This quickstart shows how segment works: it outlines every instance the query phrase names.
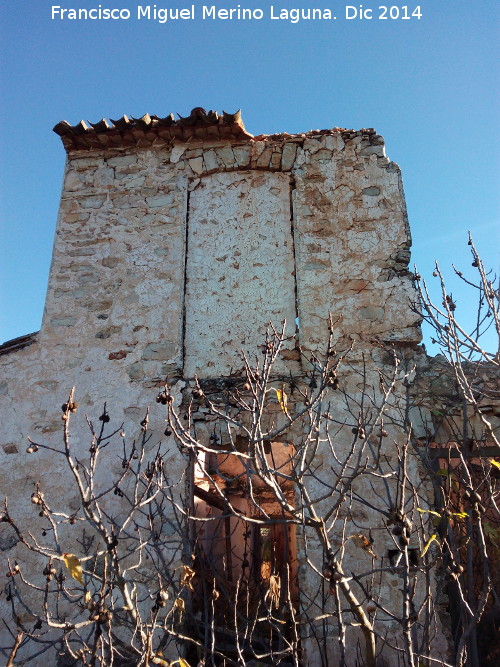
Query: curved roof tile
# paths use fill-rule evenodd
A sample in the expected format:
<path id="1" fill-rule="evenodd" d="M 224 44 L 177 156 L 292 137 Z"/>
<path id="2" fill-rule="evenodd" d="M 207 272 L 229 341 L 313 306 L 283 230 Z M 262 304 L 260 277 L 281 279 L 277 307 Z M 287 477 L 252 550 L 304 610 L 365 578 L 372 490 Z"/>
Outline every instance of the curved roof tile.
<path id="1" fill-rule="evenodd" d="M 83 120 L 72 126 L 66 120 L 61 121 L 52 130 L 60 136 L 67 151 L 96 149 L 107 147 L 134 146 L 132 145 L 145 146 L 152 145 L 158 138 L 166 142 L 173 140 L 187 141 L 194 137 L 201 140 L 205 138 L 251 139 L 254 137 L 245 130 L 240 110 L 233 114 L 223 112 L 221 116 L 215 111 L 206 112 L 202 107 L 195 107 L 188 116 L 175 119 L 173 113 L 163 118 L 146 113 L 140 118 L 123 116 L 116 120 L 102 119 L 96 123 L 89 123 Z"/>

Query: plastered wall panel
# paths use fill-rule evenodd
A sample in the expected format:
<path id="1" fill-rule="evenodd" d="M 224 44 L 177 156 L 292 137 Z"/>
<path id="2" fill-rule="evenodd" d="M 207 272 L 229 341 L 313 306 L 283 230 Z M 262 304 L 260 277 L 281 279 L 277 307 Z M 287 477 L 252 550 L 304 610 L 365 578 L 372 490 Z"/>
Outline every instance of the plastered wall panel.
<path id="1" fill-rule="evenodd" d="M 295 329 L 295 273 L 290 204 L 290 178 L 286 174 L 255 171 L 216 174 L 203 178 L 190 194 L 189 209 L 186 273 L 185 362 L 184 373 L 189 377 L 196 373 L 204 377 L 223 375 L 242 366 L 240 350 L 253 351 L 262 344 L 266 324 L 271 321 L 277 326 L 286 318 L 291 334 Z"/>

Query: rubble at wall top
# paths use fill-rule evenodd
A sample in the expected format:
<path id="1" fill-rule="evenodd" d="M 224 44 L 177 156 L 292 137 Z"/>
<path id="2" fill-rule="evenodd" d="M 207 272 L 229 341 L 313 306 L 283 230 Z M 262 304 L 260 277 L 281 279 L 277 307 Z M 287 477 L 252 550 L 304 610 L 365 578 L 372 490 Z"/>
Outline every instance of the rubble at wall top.
<path id="1" fill-rule="evenodd" d="M 124 116 L 117 120 L 109 120 L 103 119 L 96 123 L 81 120 L 77 125 L 71 125 L 65 120 L 58 123 L 52 130 L 60 136 L 66 151 L 95 150 L 110 148 L 144 147 L 177 141 L 184 142 L 214 141 L 219 140 L 232 142 L 263 141 L 301 141 L 307 137 L 328 134 L 340 133 L 344 140 L 363 135 L 368 135 L 372 143 L 383 143 L 382 139 L 373 128 L 363 129 L 358 131 L 335 127 L 327 130 L 312 130 L 306 133 L 296 134 L 283 133 L 253 136 L 245 130 L 240 110 L 233 114 L 224 112 L 208 111 L 200 107 L 195 107 L 188 116 L 176 119 L 173 113 L 163 118 L 147 113 L 139 118 Z"/>

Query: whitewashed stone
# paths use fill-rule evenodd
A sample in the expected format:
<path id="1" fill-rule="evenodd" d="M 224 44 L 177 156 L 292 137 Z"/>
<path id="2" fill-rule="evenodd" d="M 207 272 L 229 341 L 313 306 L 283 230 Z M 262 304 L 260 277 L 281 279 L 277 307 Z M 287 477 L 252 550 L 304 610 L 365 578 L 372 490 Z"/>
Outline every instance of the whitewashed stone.
<path id="1" fill-rule="evenodd" d="M 373 387 L 378 387 L 378 370 L 385 362 L 377 356 L 379 340 L 412 345 L 420 340 L 418 317 L 410 307 L 416 296 L 407 269 L 410 241 L 399 166 L 385 159 L 383 142 L 366 134 L 347 135 L 334 131 L 327 134 L 183 144 L 98 150 L 91 154 L 72 154 L 68 157 L 42 328 L 36 341 L 28 347 L 0 356 L 1 457 L 8 474 L 1 492 L 16 496 L 18 517 L 29 528 L 38 526 L 28 499 L 39 479 L 50 497 L 60 497 L 70 483 L 61 461 L 38 454 L 36 465 L 25 451 L 28 436 L 35 434 L 52 447 L 61 445 L 62 427 L 60 406 L 74 385 L 80 408 L 74 422 L 74 447 L 84 457 L 90 442 L 85 413 L 96 419 L 106 400 L 111 417 L 129 433 L 137 433 L 147 404 L 151 409 L 152 448 L 161 440 L 171 478 L 180 480 L 186 472 L 186 460 L 164 440 L 165 416 L 153 400 L 160 385 L 168 379 L 176 383 L 171 390 L 180 404 L 182 389 L 193 375 L 214 379 L 241 368 L 240 349 L 259 354 L 266 325 L 287 320 L 289 334 L 297 329 L 301 347 L 307 354 L 324 349 L 330 312 L 334 316 L 336 340 L 357 339 L 352 363 L 368 362 Z M 308 367 L 297 359 L 295 341 L 288 341 L 277 371 L 298 376 Z M 314 598 L 315 582 L 301 571 L 305 588 Z M 332 408 L 341 422 L 343 405 L 332 395 Z M 329 462 L 329 453 L 323 444 L 317 452 L 318 461 Z M 360 392 L 354 380 L 345 377 L 346 391 Z M 74 533 L 67 549 L 77 551 L 79 534 Z M 308 556 L 323 557 L 311 540 Z M 305 563 L 304 541 L 299 537 L 299 558 Z M 20 557 L 20 544 L 7 547 L 14 557 Z M 350 440 L 339 436 L 339 447 L 348 447 Z M 274 419 L 285 421 L 276 403 Z M 1 534 L 0 548 L 13 540 Z M 316 474 L 329 476 L 327 464 Z M 0 572 L 0 590 L 6 584 L 4 573 Z M 68 497 L 65 501 L 73 508 L 77 499 Z M 418 428 L 428 428 L 423 416 Z"/>

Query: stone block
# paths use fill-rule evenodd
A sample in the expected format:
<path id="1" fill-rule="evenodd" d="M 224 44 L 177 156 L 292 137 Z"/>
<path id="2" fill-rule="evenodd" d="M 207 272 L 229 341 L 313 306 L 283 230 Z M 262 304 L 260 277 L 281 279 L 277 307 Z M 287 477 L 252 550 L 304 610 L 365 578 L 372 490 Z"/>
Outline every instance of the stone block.
<path id="1" fill-rule="evenodd" d="M 142 355 L 142 359 L 148 361 L 164 360 L 166 361 L 171 359 L 177 354 L 177 346 L 170 342 L 150 342 L 144 349 Z"/>

